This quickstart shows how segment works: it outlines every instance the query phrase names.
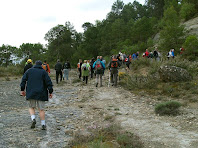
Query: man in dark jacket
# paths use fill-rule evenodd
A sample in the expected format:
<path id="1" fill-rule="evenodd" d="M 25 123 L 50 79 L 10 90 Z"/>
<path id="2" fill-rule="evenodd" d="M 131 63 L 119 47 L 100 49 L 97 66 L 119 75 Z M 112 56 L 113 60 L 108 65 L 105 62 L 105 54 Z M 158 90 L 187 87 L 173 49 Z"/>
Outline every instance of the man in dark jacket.
<path id="1" fill-rule="evenodd" d="M 32 61 L 33 60 L 29 59 L 28 58 L 27 63 L 24 68 L 24 73 L 30 68 L 32 68 L 33 64 L 32 66 Z"/>
<path id="2" fill-rule="evenodd" d="M 57 60 L 57 64 L 55 65 L 56 75 L 56 81 L 58 85 L 58 79 L 60 74 L 60 81 L 62 81 L 62 72 L 63 68 L 62 65 L 59 60 Z"/>
<path id="3" fill-rule="evenodd" d="M 49 97 L 52 98 L 53 86 L 52 82 L 48 74 L 42 67 L 42 62 L 40 61 L 36 61 L 36 65 L 32 66 L 34 67 L 30 69 L 27 71 L 26 71 L 22 78 L 21 85 L 20 83 L 21 89 L 21 93 L 24 97 L 26 94 L 26 100 L 28 100 L 29 106 L 29 111 L 31 116 L 32 122 L 31 128 L 35 128 L 36 121 L 35 118 L 35 109 L 37 105 L 39 112 L 41 121 L 42 129 L 43 130 L 47 129 L 46 128 L 45 119 L 45 114 L 44 109 L 45 101 L 48 101 L 48 95 L 49 93 Z M 26 89 L 26 93 L 25 91 Z"/>

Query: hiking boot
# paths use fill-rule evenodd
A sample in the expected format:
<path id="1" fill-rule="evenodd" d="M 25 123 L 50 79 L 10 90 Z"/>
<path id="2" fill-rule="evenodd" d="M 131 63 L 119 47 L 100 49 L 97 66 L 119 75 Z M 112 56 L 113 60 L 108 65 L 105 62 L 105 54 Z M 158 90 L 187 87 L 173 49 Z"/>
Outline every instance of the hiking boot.
<path id="1" fill-rule="evenodd" d="M 96 87 L 98 87 L 98 83 L 96 83 Z"/>
<path id="2" fill-rule="evenodd" d="M 35 128 L 36 122 L 35 118 L 34 120 L 33 118 L 31 128 Z"/>
<path id="3" fill-rule="evenodd" d="M 42 130 L 46 130 L 46 125 L 42 125 Z"/>

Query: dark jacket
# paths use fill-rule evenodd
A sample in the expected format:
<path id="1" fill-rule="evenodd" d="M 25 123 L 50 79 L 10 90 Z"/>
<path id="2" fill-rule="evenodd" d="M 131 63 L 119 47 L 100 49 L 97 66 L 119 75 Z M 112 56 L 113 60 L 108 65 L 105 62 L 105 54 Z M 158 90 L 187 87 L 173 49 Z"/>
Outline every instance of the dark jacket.
<path id="1" fill-rule="evenodd" d="M 30 63 L 28 63 L 24 68 L 24 74 L 30 67 L 31 69 L 33 65 Z"/>
<path id="2" fill-rule="evenodd" d="M 55 66 L 55 70 L 60 72 L 60 70 L 61 72 L 63 68 L 61 63 L 59 61 Z"/>
<path id="3" fill-rule="evenodd" d="M 51 80 L 47 72 L 40 66 L 42 65 L 35 65 L 27 71 L 25 73 L 22 78 L 21 85 L 20 83 L 21 89 L 21 91 L 24 91 L 26 88 L 26 98 L 27 100 L 31 99 L 35 100 L 48 101 L 48 91 L 51 94 L 53 91 L 53 85 Z"/>
<path id="4" fill-rule="evenodd" d="M 69 62 L 67 62 L 63 65 L 63 69 L 71 69 L 71 66 Z"/>

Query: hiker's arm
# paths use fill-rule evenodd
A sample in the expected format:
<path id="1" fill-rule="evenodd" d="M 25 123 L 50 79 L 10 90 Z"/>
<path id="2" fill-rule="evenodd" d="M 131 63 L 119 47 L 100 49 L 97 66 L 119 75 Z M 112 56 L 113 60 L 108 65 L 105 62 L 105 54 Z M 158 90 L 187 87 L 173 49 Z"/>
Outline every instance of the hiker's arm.
<path id="1" fill-rule="evenodd" d="M 48 71 L 50 74 L 50 69 L 49 64 L 47 64 Z"/>
<path id="2" fill-rule="evenodd" d="M 22 78 L 21 85 L 20 83 L 21 89 L 21 93 L 19 93 L 23 96 L 25 96 L 26 95 L 25 90 L 27 78 L 27 73 L 25 73 Z"/>
<path id="3" fill-rule="evenodd" d="M 49 94 L 52 94 L 53 90 L 53 85 L 51 80 L 48 74 L 46 72 L 45 75 L 45 80 L 44 80 L 47 86 Z"/>
<path id="4" fill-rule="evenodd" d="M 95 66 L 96 62 L 94 62 L 93 67 L 94 70 Z"/>

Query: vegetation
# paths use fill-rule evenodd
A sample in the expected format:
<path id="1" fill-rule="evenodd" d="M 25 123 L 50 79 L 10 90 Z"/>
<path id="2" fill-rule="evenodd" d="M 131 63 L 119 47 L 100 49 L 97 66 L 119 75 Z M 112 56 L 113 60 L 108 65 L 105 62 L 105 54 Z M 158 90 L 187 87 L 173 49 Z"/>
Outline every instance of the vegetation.
<path id="1" fill-rule="evenodd" d="M 19 58 L 25 61 L 30 57 L 34 62 L 39 59 L 43 60 L 47 60 L 50 65 L 54 65 L 58 58 L 59 59 L 64 62 L 68 58 L 75 67 L 79 58 L 86 59 L 90 59 L 98 55 L 102 55 L 106 57 L 106 60 L 112 54 L 118 54 L 119 50 L 128 54 L 132 54 L 138 51 L 143 52 L 147 48 L 153 50 L 154 45 L 159 45 L 160 52 L 166 52 L 171 48 L 179 49 L 185 43 L 186 48 L 191 48 L 189 44 L 187 46 L 187 36 L 184 31 L 184 27 L 179 25 L 183 19 L 188 20 L 198 15 L 198 4 L 197 0 L 146 0 L 144 6 L 135 0 L 133 3 L 124 4 L 122 0 L 116 0 L 112 5 L 111 11 L 107 15 L 106 19 L 102 20 L 98 20 L 93 24 L 89 22 L 82 24 L 84 31 L 83 33 L 78 33 L 68 20 L 64 25 L 57 25 L 53 27 L 46 33 L 44 39 L 49 42 L 46 47 L 40 44 L 22 43 L 19 48 L 13 47 L 10 45 L 2 45 L 0 48 L 0 65 L 7 66 L 13 63 L 11 55 Z M 160 31 L 160 42 L 156 44 L 153 38 Z M 195 59 L 196 54 L 193 54 L 190 58 L 190 60 Z"/>
<path id="2" fill-rule="evenodd" d="M 143 143 L 140 141 L 139 137 L 131 133 L 122 131 L 120 126 L 116 124 L 113 124 L 108 127 L 100 129 L 89 130 L 90 134 L 87 136 L 76 134 L 74 139 L 72 140 L 74 141 L 70 141 L 69 146 L 70 147 L 76 148 L 80 147 L 89 148 L 116 148 L 120 147 L 125 148 L 123 147 L 132 148 L 141 148 L 143 147 Z"/>
<path id="3" fill-rule="evenodd" d="M 180 103 L 176 101 L 169 101 L 167 102 L 161 103 L 157 105 L 156 105 L 155 109 L 155 113 L 161 115 L 176 115 L 178 114 L 178 110 L 180 106 L 181 108 L 181 103 Z"/>

